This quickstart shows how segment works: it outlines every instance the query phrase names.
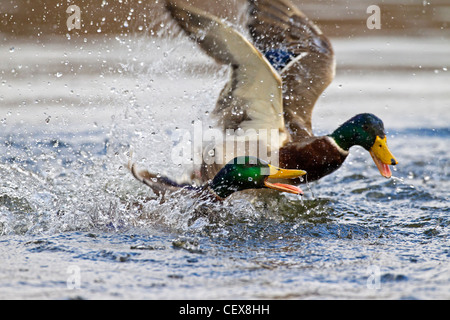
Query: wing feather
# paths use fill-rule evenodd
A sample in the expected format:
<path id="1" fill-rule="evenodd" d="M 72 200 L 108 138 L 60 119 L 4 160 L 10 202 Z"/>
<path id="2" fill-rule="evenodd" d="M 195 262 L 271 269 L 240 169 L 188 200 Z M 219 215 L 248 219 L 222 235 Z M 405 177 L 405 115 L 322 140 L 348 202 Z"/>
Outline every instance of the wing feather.
<path id="1" fill-rule="evenodd" d="M 248 27 L 256 47 L 262 52 L 281 74 L 283 85 L 284 115 L 285 121 L 293 140 L 299 140 L 309 136 L 313 136 L 311 121 L 312 113 L 315 103 L 334 77 L 335 69 L 334 53 L 331 44 L 314 23 L 289 0 L 249 0 L 249 20 Z"/>
<path id="2" fill-rule="evenodd" d="M 214 113 L 224 131 L 228 129 L 241 129 L 245 130 L 250 128 L 255 130 L 264 129 L 278 129 L 280 133 L 280 140 L 279 145 L 283 144 L 287 139 L 283 114 L 282 81 L 280 76 L 261 53 L 238 31 L 218 18 L 197 8 L 172 0 L 167 0 L 166 6 L 173 17 L 181 27 L 185 31 L 195 40 L 206 53 L 220 63 L 231 65 L 231 79 L 220 95 Z"/>

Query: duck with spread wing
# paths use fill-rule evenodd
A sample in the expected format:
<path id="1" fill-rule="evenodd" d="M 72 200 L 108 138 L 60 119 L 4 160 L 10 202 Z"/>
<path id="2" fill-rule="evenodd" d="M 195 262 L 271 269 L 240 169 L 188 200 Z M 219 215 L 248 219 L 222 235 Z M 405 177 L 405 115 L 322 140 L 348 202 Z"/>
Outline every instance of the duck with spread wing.
<path id="1" fill-rule="evenodd" d="M 312 21 L 289 0 L 249 0 L 248 21 L 247 25 L 251 41 L 225 21 L 179 0 L 166 0 L 166 7 L 175 21 L 207 54 L 218 62 L 230 66 L 230 79 L 221 92 L 213 113 L 219 127 L 224 133 L 228 130 L 264 129 L 270 131 L 275 129 L 278 133 L 278 140 L 269 139 L 265 141 L 270 151 L 277 153 L 279 167 L 307 171 L 307 181 L 317 180 L 333 172 L 341 166 L 347 157 L 352 146 L 358 145 L 369 151 L 382 176 L 390 178 L 392 174 L 389 165 L 396 165 L 397 161 L 387 147 L 386 136 L 382 120 L 370 113 L 363 113 L 356 115 L 341 125 L 332 133 L 322 136 L 315 136 L 312 131 L 311 119 L 314 106 L 319 97 L 331 82 L 335 74 L 335 56 L 330 41 Z M 220 171 L 227 161 L 211 163 L 203 163 L 198 178 L 202 181 L 211 181 Z M 235 153 L 228 158 L 248 155 Z"/>
<path id="2" fill-rule="evenodd" d="M 335 56 L 330 41 L 313 22 L 308 19 L 290 0 L 249 0 L 249 15 L 248 30 L 253 42 L 248 41 L 241 33 L 221 19 L 180 1 L 168 0 L 165 5 L 180 27 L 210 56 L 220 63 L 231 65 L 231 75 L 230 80 L 222 91 L 213 114 L 222 130 L 254 128 L 278 129 L 280 133 L 279 150 L 279 167 L 306 170 L 308 181 L 317 180 L 331 173 L 340 167 L 347 157 L 352 146 L 358 145 L 369 151 L 382 176 L 388 178 L 392 175 L 389 165 L 396 165 L 397 161 L 387 147 L 386 136 L 382 120 L 370 113 L 358 114 L 347 121 L 330 134 L 323 136 L 315 136 L 312 131 L 311 117 L 314 106 L 319 97 L 331 82 L 335 74 Z M 216 164 L 204 164 L 201 169 L 204 180 L 214 176 L 221 167 Z"/>

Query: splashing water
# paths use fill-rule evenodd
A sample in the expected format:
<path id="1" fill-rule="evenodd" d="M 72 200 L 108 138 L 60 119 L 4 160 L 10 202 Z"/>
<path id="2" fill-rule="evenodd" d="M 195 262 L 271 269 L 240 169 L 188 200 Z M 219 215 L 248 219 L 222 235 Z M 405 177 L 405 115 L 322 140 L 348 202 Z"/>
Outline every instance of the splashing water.
<path id="1" fill-rule="evenodd" d="M 157 173 L 175 177 L 185 174 L 192 168 L 173 164 L 171 153 L 175 132 L 192 130 L 193 121 L 209 122 L 209 114 L 227 78 L 228 68 L 218 66 L 181 35 L 171 40 L 152 38 L 118 38 L 108 42 L 76 43 L 73 39 L 63 45 L 53 42 L 45 45 L 52 55 L 46 64 L 29 55 L 36 47 L 23 43 L 11 44 L 7 49 L 12 65 L 21 65 L 14 74 L 2 79 L 2 129 L 0 149 L 0 214 L 1 254 L 9 257 L 2 266 L 1 274 L 20 274 L 1 284 L 0 297 L 101 298 L 288 298 L 317 297 L 448 298 L 450 284 L 448 274 L 449 251 L 448 232 L 449 161 L 447 115 L 449 96 L 442 83 L 448 83 L 448 73 L 417 73 L 410 85 L 421 89 L 412 93 L 402 84 L 409 71 L 400 68 L 388 76 L 368 68 L 367 83 L 352 73 L 350 64 L 334 83 L 344 83 L 343 88 L 331 87 L 318 105 L 314 120 L 317 132 L 328 132 L 364 107 L 366 112 L 373 110 L 385 121 L 390 148 L 400 161 L 391 180 L 381 178 L 365 150 L 354 148 L 342 169 L 318 182 L 309 183 L 304 198 L 266 191 L 256 198 L 249 193 L 231 197 L 222 204 L 201 202 L 192 197 L 175 194 L 162 199 L 134 179 L 126 167 L 130 158 Z M 69 265 L 81 269 L 80 287 L 71 288 L 67 283 Z M 353 51 L 354 42 L 336 41 L 336 51 L 344 53 Z M 403 98 L 385 95 L 384 81 L 401 93 Z M 29 85 L 19 78 L 32 68 L 37 74 Z M 420 111 L 432 99 L 430 118 L 423 120 Z M 402 50 L 400 45 L 386 53 L 385 60 L 393 59 Z M 354 92 L 363 92 L 364 106 L 355 103 Z M 430 48 L 449 50 L 430 40 Z M 379 282 L 375 289 L 368 282 L 371 278 Z M 379 105 L 395 106 L 380 112 Z M 420 101 L 420 95 L 430 97 L 427 101 Z"/>

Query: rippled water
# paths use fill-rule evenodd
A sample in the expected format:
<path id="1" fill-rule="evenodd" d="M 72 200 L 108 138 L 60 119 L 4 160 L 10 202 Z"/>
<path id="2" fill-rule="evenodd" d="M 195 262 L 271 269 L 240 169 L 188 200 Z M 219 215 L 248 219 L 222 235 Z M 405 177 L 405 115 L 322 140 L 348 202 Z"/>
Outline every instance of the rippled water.
<path id="1" fill-rule="evenodd" d="M 15 40 L 1 47 L 0 126 L 0 298 L 25 299 L 107 298 L 118 299 L 245 299 L 350 298 L 425 299 L 450 298 L 449 195 L 450 81 L 450 44 L 439 38 L 374 38 L 333 39 L 338 61 L 337 77 L 317 105 L 313 119 L 316 133 L 327 133 L 357 112 L 372 112 L 384 119 L 390 148 L 399 162 L 390 181 L 381 177 L 367 152 L 355 147 L 343 167 L 321 181 L 304 185 L 304 198 L 265 192 L 258 201 L 249 196 L 233 197 L 222 204 L 201 204 L 188 197 L 172 196 L 164 203 L 132 178 L 126 167 L 129 158 L 165 175 L 178 176 L 189 170 L 172 163 L 170 154 L 179 132 L 190 132 L 194 121 L 207 122 L 219 91 L 227 78 L 226 68 L 218 67 L 186 39 L 179 37 L 172 41 L 155 38 L 113 37 L 49 41 L 33 44 Z M 212 221 L 194 216 L 205 210 L 217 217 Z"/>

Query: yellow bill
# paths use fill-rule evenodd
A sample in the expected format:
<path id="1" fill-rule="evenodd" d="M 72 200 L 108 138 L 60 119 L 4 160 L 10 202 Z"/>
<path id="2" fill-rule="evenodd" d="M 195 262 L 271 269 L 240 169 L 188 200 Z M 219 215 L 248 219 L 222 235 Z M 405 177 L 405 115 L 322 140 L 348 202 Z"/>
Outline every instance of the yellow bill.
<path id="1" fill-rule="evenodd" d="M 389 178 L 393 175 L 388 165 L 394 165 L 399 164 L 395 158 L 390 151 L 387 146 L 387 140 L 385 136 L 383 139 L 377 136 L 374 144 L 369 151 L 374 161 L 382 176 Z"/>
<path id="2" fill-rule="evenodd" d="M 290 169 L 283 169 L 269 164 L 270 172 L 267 178 L 276 179 L 288 179 L 297 178 L 306 174 L 306 171 L 302 170 Z M 299 187 L 291 185 L 279 183 L 271 183 L 266 179 L 264 183 L 266 187 L 276 190 L 290 193 L 303 195 L 303 191 Z"/>

